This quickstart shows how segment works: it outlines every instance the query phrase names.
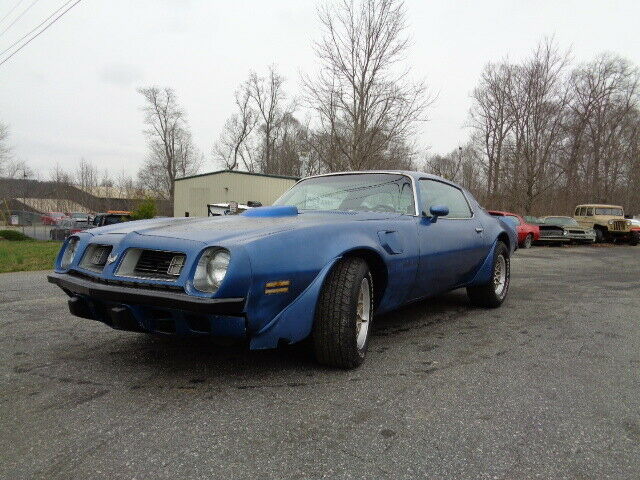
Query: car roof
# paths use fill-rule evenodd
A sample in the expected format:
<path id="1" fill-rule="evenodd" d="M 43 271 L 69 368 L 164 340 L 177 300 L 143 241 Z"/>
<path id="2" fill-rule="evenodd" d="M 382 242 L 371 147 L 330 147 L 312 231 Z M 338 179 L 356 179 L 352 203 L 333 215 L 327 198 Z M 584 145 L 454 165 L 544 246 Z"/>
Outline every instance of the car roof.
<path id="1" fill-rule="evenodd" d="M 623 207 L 618 205 L 602 204 L 581 204 L 576 206 L 576 208 L 582 207 L 586 207 L 605 208 L 617 208 L 622 209 Z"/>
<path id="2" fill-rule="evenodd" d="M 548 216 L 538 217 L 542 219 L 549 218 L 563 218 L 572 219 L 574 218 L 570 216 L 560 215 L 546 215 Z"/>
<path id="3" fill-rule="evenodd" d="M 507 216 L 507 215 L 520 217 L 520 215 L 512 212 L 503 211 L 493 210 L 487 210 L 488 213 L 494 215 L 500 215 Z"/>

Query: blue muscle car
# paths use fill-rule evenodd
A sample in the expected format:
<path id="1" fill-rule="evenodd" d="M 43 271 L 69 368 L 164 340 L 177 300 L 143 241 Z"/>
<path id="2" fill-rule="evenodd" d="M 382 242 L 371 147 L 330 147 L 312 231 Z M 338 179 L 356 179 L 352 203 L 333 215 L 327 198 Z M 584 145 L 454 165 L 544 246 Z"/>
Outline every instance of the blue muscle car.
<path id="1" fill-rule="evenodd" d="M 364 361 L 373 314 L 385 313 L 404 304 L 465 286 L 473 304 L 497 308 L 507 296 L 510 277 L 510 257 L 517 244 L 514 229 L 486 213 L 468 192 L 445 179 L 422 173 L 398 171 L 371 171 L 323 175 L 302 179 L 271 206 L 251 209 L 239 215 L 202 218 L 166 218 L 130 222 L 97 228 L 72 235 L 63 245 L 48 280 L 61 287 L 69 297 L 70 313 L 80 317 L 97 320 L 117 329 L 160 334 L 228 336 L 247 339 L 251 349 L 264 349 L 294 343 L 310 337 L 317 359 L 325 364 L 346 368 L 356 367 Z"/>

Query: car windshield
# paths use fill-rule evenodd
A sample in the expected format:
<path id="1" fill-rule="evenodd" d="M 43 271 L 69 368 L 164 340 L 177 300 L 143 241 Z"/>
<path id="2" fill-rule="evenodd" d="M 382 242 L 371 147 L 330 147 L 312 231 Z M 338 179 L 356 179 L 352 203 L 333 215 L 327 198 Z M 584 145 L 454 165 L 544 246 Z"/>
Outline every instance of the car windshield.
<path id="1" fill-rule="evenodd" d="M 566 217 L 549 217 L 545 219 L 545 223 L 550 224 L 558 225 L 577 226 L 578 224 L 576 220 L 572 218 Z"/>
<path id="2" fill-rule="evenodd" d="M 623 216 L 623 210 L 618 208 L 596 208 L 595 210 L 595 214 L 598 215 L 619 216 Z"/>
<path id="3" fill-rule="evenodd" d="M 298 183 L 276 201 L 273 205 L 290 205 L 295 206 L 300 210 L 323 210 L 388 212 L 414 215 L 415 211 L 413 191 L 410 179 L 406 176 L 399 174 L 373 173 L 369 174 L 350 174 L 315 177 L 304 180 Z"/>

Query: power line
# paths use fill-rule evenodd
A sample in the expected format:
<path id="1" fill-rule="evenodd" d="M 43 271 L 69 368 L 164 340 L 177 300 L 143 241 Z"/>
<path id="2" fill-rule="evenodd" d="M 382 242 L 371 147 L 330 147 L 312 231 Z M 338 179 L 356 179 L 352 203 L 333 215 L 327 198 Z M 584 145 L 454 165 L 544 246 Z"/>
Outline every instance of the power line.
<path id="1" fill-rule="evenodd" d="M 13 13 L 13 11 L 25 0 L 18 0 L 14 6 L 10 9 L 8 13 L 3 16 L 1 20 L 0 18 L 0 24 L 8 17 Z"/>
<path id="2" fill-rule="evenodd" d="M 5 63 L 37 37 L 43 33 L 70 10 L 82 0 L 76 0 L 72 5 L 65 10 L 35 35 L 17 49 L 6 58 L 0 62 L 0 67 Z"/>
<path id="3" fill-rule="evenodd" d="M 1 36 L 9 29 L 19 20 L 40 0 L 35 0 L 30 4 L 29 4 L 25 10 L 19 15 L 1 32 L 0 31 L 0 36 Z"/>
<path id="4" fill-rule="evenodd" d="M 25 34 L 19 39 L 12 44 L 0 53 L 0 57 L 10 50 L 30 35 L 39 28 L 60 11 L 75 0 L 67 0 L 65 3 L 45 19 L 41 23 Z"/>

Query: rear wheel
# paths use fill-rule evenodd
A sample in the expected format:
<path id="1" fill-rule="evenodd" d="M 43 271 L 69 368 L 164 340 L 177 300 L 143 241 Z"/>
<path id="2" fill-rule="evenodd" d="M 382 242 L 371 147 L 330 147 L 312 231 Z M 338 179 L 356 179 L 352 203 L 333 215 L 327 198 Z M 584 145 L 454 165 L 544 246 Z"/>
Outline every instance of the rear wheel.
<path id="1" fill-rule="evenodd" d="M 531 248 L 533 241 L 533 236 L 532 234 L 528 234 L 523 242 L 522 247 L 522 248 L 527 249 Z"/>
<path id="2" fill-rule="evenodd" d="M 510 281 L 510 262 L 509 251 L 506 245 L 502 242 L 498 242 L 495 248 L 491 278 L 489 282 L 483 285 L 467 287 L 467 292 L 472 304 L 478 306 L 490 308 L 495 308 L 500 306 L 503 302 L 508 292 Z"/>
<path id="3" fill-rule="evenodd" d="M 312 335 L 315 355 L 319 363 L 342 368 L 355 368 L 365 360 L 373 311 L 373 281 L 367 264 L 362 258 L 343 258 L 333 267 L 326 280 L 318 301 Z"/>

